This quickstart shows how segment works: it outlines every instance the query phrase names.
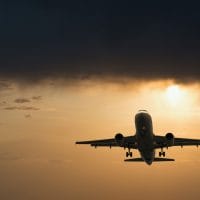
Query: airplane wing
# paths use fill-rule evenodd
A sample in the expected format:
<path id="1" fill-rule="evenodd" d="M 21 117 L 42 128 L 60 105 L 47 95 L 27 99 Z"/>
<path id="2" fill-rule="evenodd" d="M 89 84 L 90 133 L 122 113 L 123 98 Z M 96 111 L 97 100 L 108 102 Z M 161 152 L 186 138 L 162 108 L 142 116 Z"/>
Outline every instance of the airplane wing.
<path id="1" fill-rule="evenodd" d="M 90 146 L 99 147 L 119 147 L 130 148 L 137 149 L 136 141 L 135 136 L 126 136 L 128 137 L 124 137 L 123 142 L 120 143 L 115 140 L 115 138 L 107 139 L 96 140 L 84 141 L 77 141 L 76 144 L 89 144 Z"/>
<path id="2" fill-rule="evenodd" d="M 155 140 L 156 144 L 155 143 L 155 148 L 167 147 L 174 146 L 196 146 L 200 145 L 200 141 L 199 139 L 195 139 L 181 138 L 174 138 L 174 139 L 173 143 L 169 145 L 166 140 L 166 137 L 164 136 L 155 136 Z"/>

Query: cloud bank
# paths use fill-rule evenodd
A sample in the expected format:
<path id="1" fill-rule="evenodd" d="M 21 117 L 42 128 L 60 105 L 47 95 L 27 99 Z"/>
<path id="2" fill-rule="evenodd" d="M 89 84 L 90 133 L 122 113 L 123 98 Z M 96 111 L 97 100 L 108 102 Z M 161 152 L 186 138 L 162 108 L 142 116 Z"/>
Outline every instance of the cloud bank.
<path id="1" fill-rule="evenodd" d="M 29 103 L 31 101 L 29 99 L 25 98 L 18 98 L 14 100 L 15 103 L 19 103 L 20 104 L 25 103 Z"/>
<path id="2" fill-rule="evenodd" d="M 35 111 L 39 110 L 39 108 L 31 106 L 11 106 L 3 108 L 6 110 L 31 110 Z"/>
<path id="3" fill-rule="evenodd" d="M 59 0 L 57 1 L 30 1 L 26 2 L 22 1 L 17 2 L 12 0 L 8 3 L 0 3 L 2 19 L 0 38 L 1 45 L 0 52 L 0 79 L 4 79 L 13 80 L 18 82 L 25 81 L 28 83 L 36 83 L 47 79 L 54 80 L 63 79 L 67 81 L 79 81 L 94 78 L 114 80 L 145 80 L 172 79 L 182 82 L 198 82 L 200 77 L 200 59 L 199 55 L 200 47 L 200 22 L 199 4 L 187 4 L 181 3 L 181 8 L 178 1 L 173 1 L 173 5 L 168 2 L 127 2 L 115 1 L 114 6 L 112 1 L 89 1 L 85 2 L 81 1 L 71 2 Z M 0 88 L 4 88 L 9 86 L 0 84 Z"/>

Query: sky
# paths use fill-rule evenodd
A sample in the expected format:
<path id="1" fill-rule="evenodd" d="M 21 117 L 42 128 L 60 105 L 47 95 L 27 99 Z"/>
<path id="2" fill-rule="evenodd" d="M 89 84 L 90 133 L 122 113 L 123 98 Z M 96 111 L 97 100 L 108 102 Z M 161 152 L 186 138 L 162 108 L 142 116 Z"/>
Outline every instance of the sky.
<path id="1" fill-rule="evenodd" d="M 199 55 L 200 23 L 199 4 L 191 1 L 186 3 L 175 1 L 171 2 L 143 1 L 139 2 L 129 1 L 64 1 L 60 0 L 18 1 L 0 1 L 0 23 L 1 27 L 0 38 L 0 157 L 0 198 L 6 200 L 14 199 L 19 200 L 92 199 L 102 200 L 141 199 L 162 199 L 166 200 L 181 199 L 198 199 L 199 193 L 200 175 L 199 171 L 200 161 L 200 151 L 195 147 L 179 147 L 169 148 L 166 152 L 167 157 L 174 158 L 176 162 L 162 163 L 153 163 L 150 167 L 143 163 L 124 163 L 125 151 L 119 148 L 99 148 L 95 149 L 88 146 L 75 145 L 75 141 L 82 140 L 112 138 L 119 132 L 125 136 L 135 134 L 134 116 L 139 109 L 147 109 L 152 116 L 154 133 L 160 135 L 171 132 L 177 137 L 200 138 L 200 108 Z M 133 156 L 138 157 L 139 153 L 134 149 Z"/>

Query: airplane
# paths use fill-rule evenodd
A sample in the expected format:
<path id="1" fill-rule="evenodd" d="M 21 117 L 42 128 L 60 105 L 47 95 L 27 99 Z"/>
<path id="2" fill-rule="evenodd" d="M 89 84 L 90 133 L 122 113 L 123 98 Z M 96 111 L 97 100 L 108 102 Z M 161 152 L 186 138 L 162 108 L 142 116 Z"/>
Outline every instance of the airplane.
<path id="1" fill-rule="evenodd" d="M 162 150 L 165 148 L 176 146 L 192 146 L 192 145 L 196 146 L 200 145 L 200 139 L 175 138 L 173 133 L 169 132 L 164 136 L 159 136 L 154 134 L 153 129 L 152 118 L 150 114 L 145 110 L 139 110 L 135 117 L 135 125 L 136 131 L 135 135 L 125 137 L 122 133 L 117 133 L 114 138 L 109 139 L 105 139 L 85 141 L 77 141 L 76 144 L 89 144 L 94 147 L 121 147 L 128 150 L 126 153 L 126 157 L 132 157 L 133 155 L 130 149 L 137 149 L 142 157 L 136 158 L 125 159 L 124 161 L 131 162 L 139 162 L 143 161 L 150 166 L 152 162 L 171 161 L 176 161 L 170 158 L 165 158 L 166 153 Z M 159 157 L 155 157 L 155 149 L 161 149 L 159 153 Z"/>

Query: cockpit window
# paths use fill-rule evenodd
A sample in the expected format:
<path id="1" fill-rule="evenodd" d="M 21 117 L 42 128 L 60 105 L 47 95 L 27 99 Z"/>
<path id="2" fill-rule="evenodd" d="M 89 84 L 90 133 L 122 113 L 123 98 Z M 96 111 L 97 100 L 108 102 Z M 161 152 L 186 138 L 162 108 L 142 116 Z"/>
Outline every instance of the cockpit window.
<path id="1" fill-rule="evenodd" d="M 148 113 L 148 111 L 146 110 L 140 110 L 137 112 L 144 112 Z"/>

